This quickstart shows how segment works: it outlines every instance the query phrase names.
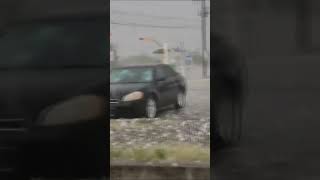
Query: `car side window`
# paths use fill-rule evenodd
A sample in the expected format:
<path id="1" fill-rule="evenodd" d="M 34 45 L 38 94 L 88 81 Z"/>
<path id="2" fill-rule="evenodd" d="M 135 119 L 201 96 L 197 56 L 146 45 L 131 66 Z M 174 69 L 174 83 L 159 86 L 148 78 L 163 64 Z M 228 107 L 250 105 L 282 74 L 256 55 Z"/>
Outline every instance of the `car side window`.
<path id="1" fill-rule="evenodd" d="M 168 76 L 165 71 L 163 67 L 159 67 L 156 69 L 156 73 L 157 79 L 167 78 Z"/>
<path id="2" fill-rule="evenodd" d="M 164 66 L 163 69 L 164 67 L 165 74 L 167 74 L 167 76 L 172 77 L 177 75 L 177 74 L 172 68 L 168 66 Z"/>

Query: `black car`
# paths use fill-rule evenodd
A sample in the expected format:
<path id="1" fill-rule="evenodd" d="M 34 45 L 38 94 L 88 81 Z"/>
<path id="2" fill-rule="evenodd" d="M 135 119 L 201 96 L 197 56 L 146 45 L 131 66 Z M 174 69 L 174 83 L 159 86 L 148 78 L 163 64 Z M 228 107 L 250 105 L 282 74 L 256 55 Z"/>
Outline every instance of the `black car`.
<path id="1" fill-rule="evenodd" d="M 107 128 L 107 103 L 106 99 L 108 67 L 106 61 L 108 43 L 105 38 L 108 31 L 106 7 L 104 7 L 105 1 L 70 1 L 66 4 L 64 0 L 52 1 L 46 0 L 14 1 L 9 0 L 20 9 L 8 10 L 8 14 L 0 12 L 0 86 L 0 179 L 6 180 L 11 179 L 52 178 L 96 178 L 106 177 L 108 159 Z M 0 10 L 6 9 L 1 1 Z M 104 10 L 100 12 L 93 7 L 99 7 Z M 9 16 L 9 12 L 15 13 Z"/>
<path id="2" fill-rule="evenodd" d="M 187 91 L 185 79 L 168 65 L 160 64 L 156 65 L 138 66 L 120 67 L 112 69 L 110 75 L 110 113 L 111 117 L 117 117 L 124 115 L 132 114 L 149 118 L 154 118 L 159 110 L 174 104 L 175 108 L 183 108 L 186 104 L 186 95 Z"/>

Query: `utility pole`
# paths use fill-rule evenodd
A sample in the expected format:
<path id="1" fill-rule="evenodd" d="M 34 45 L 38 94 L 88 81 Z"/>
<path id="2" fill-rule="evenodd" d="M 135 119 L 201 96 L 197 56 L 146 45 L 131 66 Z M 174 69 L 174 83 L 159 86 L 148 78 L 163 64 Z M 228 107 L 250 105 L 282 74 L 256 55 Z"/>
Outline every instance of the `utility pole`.
<path id="1" fill-rule="evenodd" d="M 163 63 L 166 64 L 170 64 L 171 62 L 169 60 L 168 45 L 167 43 L 163 43 L 163 52 L 164 50 L 163 55 Z"/>
<path id="2" fill-rule="evenodd" d="M 206 18 L 208 15 L 208 13 L 206 7 L 206 0 L 201 0 L 201 12 L 200 10 L 201 21 L 202 39 L 202 76 L 203 78 L 207 78 L 207 64 L 208 66 L 207 59 L 205 57 L 205 53 L 207 52 L 206 39 Z"/>
<path id="3" fill-rule="evenodd" d="M 180 55 L 181 59 L 180 60 L 180 64 L 181 72 L 184 77 L 186 76 L 185 67 L 186 69 L 185 60 L 186 57 L 185 50 L 184 42 L 180 42 Z"/>

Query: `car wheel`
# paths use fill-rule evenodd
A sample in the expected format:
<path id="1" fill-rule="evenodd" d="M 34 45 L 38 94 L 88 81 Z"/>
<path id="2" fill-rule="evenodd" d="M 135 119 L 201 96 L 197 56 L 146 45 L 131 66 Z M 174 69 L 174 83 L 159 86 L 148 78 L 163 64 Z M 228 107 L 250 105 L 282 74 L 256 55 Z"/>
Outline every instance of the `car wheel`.
<path id="1" fill-rule="evenodd" d="M 186 105 L 186 93 L 180 90 L 177 95 L 176 100 L 176 101 L 175 105 L 176 109 L 180 109 L 185 107 Z"/>
<path id="2" fill-rule="evenodd" d="M 155 99 L 153 97 L 149 97 L 146 101 L 144 110 L 145 112 L 145 116 L 148 118 L 155 118 L 157 115 L 157 111 L 158 111 L 157 107 L 157 103 Z"/>

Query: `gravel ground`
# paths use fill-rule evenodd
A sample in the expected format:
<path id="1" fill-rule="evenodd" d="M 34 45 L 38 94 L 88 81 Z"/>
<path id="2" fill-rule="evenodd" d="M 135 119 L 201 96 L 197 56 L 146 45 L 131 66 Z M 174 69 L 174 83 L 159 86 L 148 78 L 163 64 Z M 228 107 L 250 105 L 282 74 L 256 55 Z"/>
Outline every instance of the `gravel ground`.
<path id="1" fill-rule="evenodd" d="M 163 144 L 191 144 L 204 146 L 208 147 L 210 144 L 210 124 L 209 119 L 201 119 L 197 121 L 193 120 L 187 120 L 183 121 L 177 120 L 167 120 L 159 119 L 151 120 L 137 119 L 125 120 L 121 119 L 112 121 L 111 125 L 110 136 L 111 146 L 114 147 L 149 147 L 154 145 Z"/>

